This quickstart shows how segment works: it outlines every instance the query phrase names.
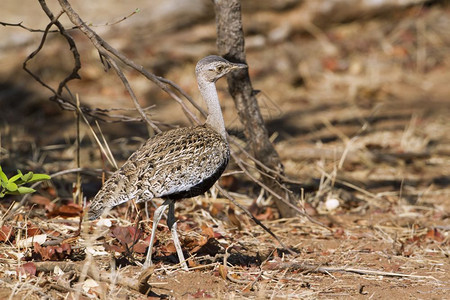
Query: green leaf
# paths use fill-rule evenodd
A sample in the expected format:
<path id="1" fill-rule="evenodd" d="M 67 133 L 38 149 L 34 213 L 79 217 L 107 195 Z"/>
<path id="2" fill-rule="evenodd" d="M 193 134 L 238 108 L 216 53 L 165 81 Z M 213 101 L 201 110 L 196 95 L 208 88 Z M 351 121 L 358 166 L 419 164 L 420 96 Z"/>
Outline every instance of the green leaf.
<path id="1" fill-rule="evenodd" d="M 6 184 L 6 189 L 11 192 L 17 191 L 18 190 L 18 186 L 13 182 L 8 181 L 7 186 Z"/>
<path id="2" fill-rule="evenodd" d="M 0 167 L 0 177 L 1 181 L 6 183 L 7 181 L 8 183 L 8 179 L 5 173 L 2 171 L 1 166 Z"/>
<path id="3" fill-rule="evenodd" d="M 33 174 L 31 179 L 28 181 L 27 182 L 27 183 L 31 183 L 44 180 L 48 180 L 52 178 L 49 175 L 45 174 Z"/>
<path id="4" fill-rule="evenodd" d="M 22 181 L 24 182 L 28 182 L 33 176 L 33 172 L 29 171 L 31 172 L 29 172 L 26 174 L 21 176 Z M 18 171 L 21 173 L 19 170 Z"/>
<path id="5" fill-rule="evenodd" d="M 21 176 L 21 174 L 17 174 L 15 175 L 8 180 L 10 182 L 16 182 Z"/>
<path id="6" fill-rule="evenodd" d="M 37 190 L 32 189 L 34 188 L 24 187 L 18 187 L 18 190 L 17 191 L 21 194 L 33 193 Z"/>

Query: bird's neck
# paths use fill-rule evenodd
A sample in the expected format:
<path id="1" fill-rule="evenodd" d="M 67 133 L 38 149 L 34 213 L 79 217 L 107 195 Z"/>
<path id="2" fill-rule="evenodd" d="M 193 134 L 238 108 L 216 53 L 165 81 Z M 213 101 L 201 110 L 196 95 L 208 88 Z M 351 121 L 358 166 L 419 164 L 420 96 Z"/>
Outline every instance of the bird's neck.
<path id="1" fill-rule="evenodd" d="M 206 103 L 208 112 L 206 123 L 210 126 L 220 134 L 221 134 L 226 142 L 226 133 L 224 121 L 222 113 L 216 88 L 215 83 L 209 82 L 204 80 L 198 79 L 198 83 L 199 89 L 203 98 Z"/>

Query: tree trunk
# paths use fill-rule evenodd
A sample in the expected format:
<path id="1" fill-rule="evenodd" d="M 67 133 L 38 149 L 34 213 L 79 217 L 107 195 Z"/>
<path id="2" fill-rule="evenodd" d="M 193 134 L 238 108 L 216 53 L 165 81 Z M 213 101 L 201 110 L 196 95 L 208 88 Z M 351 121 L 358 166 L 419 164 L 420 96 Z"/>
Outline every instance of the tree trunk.
<path id="1" fill-rule="evenodd" d="M 244 128 L 244 132 L 252 153 L 255 158 L 274 171 L 274 174 L 283 174 L 283 168 L 278 155 L 269 139 L 268 133 L 263 120 L 252 86 L 249 75 L 248 70 L 241 70 L 243 71 L 230 73 L 227 78 L 230 93 L 234 100 L 240 120 Z M 244 38 L 242 27 L 241 12 L 241 5 L 239 0 L 215 0 L 216 19 L 217 35 L 218 35 L 217 42 L 219 53 L 229 61 L 245 63 Z M 278 175 L 275 179 L 261 174 L 261 181 L 270 189 L 288 201 L 293 204 L 294 200 L 291 193 L 288 193 L 281 185 L 281 180 Z M 282 217 L 293 217 L 297 212 L 286 203 L 280 199 L 275 199 L 276 205 Z"/>

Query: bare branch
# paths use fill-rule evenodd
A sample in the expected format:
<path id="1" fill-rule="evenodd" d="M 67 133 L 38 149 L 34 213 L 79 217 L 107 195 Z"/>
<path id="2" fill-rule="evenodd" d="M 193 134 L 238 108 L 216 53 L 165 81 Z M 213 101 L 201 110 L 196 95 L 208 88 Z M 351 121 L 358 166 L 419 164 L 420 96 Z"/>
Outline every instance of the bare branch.
<path id="1" fill-rule="evenodd" d="M 22 21 L 17 23 L 13 23 L 1 22 L 0 20 L 0 25 L 2 25 L 5 27 L 20 27 L 30 32 L 48 33 L 55 33 L 59 32 L 58 30 L 54 30 L 48 31 L 40 29 L 34 29 L 26 26 L 22 24 L 24 22 Z"/>
<path id="2" fill-rule="evenodd" d="M 111 46 L 86 24 L 74 10 L 66 0 L 58 0 L 61 6 L 73 24 L 77 26 L 91 41 L 94 46 L 106 57 L 108 52 L 113 55 L 126 65 L 137 71 L 154 83 L 171 97 L 180 104 L 186 115 L 190 120 L 198 124 L 201 122 L 184 104 L 182 99 L 177 94 L 170 90 L 169 85 L 180 91 L 182 89 L 168 80 L 161 81 L 159 77 L 145 70 L 143 66 L 137 64 L 127 57 Z M 194 103 L 190 97 L 187 100 Z"/>
<path id="3" fill-rule="evenodd" d="M 107 61 L 113 68 L 116 71 L 117 75 L 121 80 L 128 92 L 133 101 L 134 104 L 136 108 L 141 115 L 151 127 L 152 129 L 158 133 L 162 132 L 161 131 L 147 116 L 146 114 L 140 105 L 133 90 L 132 89 L 126 77 L 118 66 L 116 62 L 110 57 L 109 56 L 105 56 L 105 57 Z"/>

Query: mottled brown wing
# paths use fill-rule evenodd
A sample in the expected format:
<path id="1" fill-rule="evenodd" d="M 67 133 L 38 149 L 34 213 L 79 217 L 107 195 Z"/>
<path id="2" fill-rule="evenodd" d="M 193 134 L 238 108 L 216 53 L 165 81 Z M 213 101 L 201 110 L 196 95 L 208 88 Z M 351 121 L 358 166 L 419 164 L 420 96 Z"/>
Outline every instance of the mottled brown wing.
<path id="1" fill-rule="evenodd" d="M 105 208 L 114 206 L 133 199 L 137 202 L 147 201 L 155 197 L 179 199 L 185 197 L 192 197 L 204 192 L 218 179 L 228 163 L 229 157 L 229 150 L 228 145 L 221 135 L 205 125 L 195 127 L 175 129 L 160 134 L 148 140 L 144 145 L 131 155 L 124 165 L 109 178 L 91 203 L 89 214 L 89 219 L 94 219 L 100 215 Z"/>

